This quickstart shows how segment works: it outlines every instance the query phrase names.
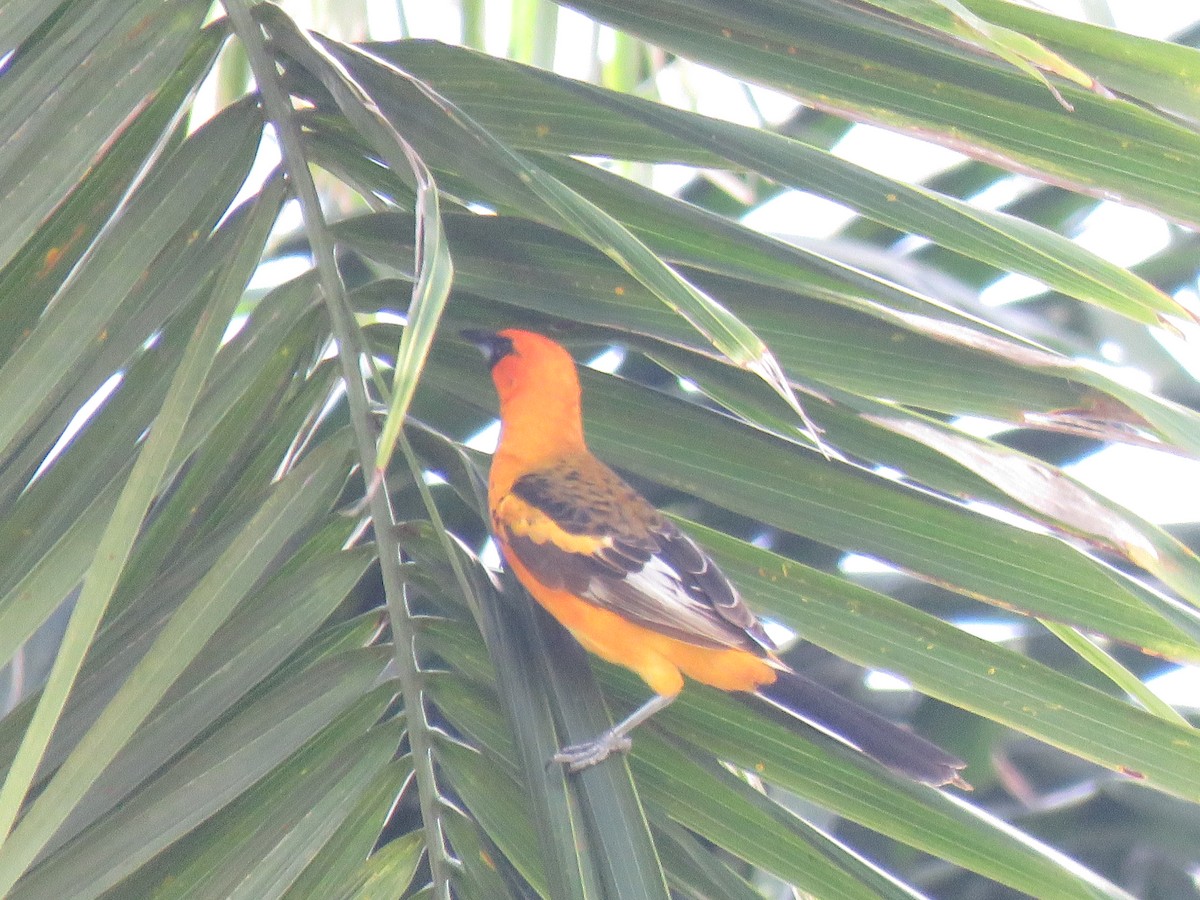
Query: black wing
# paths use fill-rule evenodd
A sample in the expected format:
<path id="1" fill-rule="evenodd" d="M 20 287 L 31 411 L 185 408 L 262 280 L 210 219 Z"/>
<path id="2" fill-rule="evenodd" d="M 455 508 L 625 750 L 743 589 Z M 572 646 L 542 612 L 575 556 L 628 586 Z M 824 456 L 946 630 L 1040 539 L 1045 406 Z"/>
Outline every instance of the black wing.
<path id="1" fill-rule="evenodd" d="M 705 552 L 608 468 L 589 457 L 546 471 L 523 476 L 499 503 L 495 523 L 509 551 L 544 584 L 566 590 L 652 630 L 699 646 L 771 650 L 775 647 L 736 590 Z"/>

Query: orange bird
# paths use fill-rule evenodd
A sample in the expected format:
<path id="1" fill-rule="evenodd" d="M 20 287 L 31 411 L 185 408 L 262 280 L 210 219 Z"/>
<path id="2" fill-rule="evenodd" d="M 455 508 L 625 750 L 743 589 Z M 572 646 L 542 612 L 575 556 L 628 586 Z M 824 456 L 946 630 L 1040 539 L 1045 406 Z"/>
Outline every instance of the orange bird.
<path id="1" fill-rule="evenodd" d="M 676 699 L 687 677 L 723 690 L 752 693 L 885 765 L 924 784 L 969 787 L 957 772 L 966 764 L 926 740 L 793 671 L 774 654 L 776 648 L 758 620 L 708 554 L 588 450 L 583 435 L 578 377 L 573 359 L 562 346 L 539 334 L 509 328 L 501 332 L 467 331 L 462 334 L 486 352 L 500 402 L 501 436 L 490 470 L 489 503 L 493 531 L 505 559 L 529 593 L 589 651 L 638 674 L 656 695 L 596 740 L 563 748 L 553 759 L 576 772 L 630 747 L 630 731 Z"/>

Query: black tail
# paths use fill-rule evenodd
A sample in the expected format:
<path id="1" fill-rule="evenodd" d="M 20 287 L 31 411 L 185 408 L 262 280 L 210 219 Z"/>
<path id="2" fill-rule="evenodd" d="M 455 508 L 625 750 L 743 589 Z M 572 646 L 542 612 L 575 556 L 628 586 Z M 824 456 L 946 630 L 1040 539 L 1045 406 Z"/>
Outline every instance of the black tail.
<path id="1" fill-rule="evenodd" d="M 929 741 L 897 725 L 876 713 L 799 674 L 789 671 L 780 671 L 775 682 L 759 689 L 756 695 L 813 727 L 837 739 L 882 764 L 919 782 L 934 786 L 950 784 L 967 789 L 971 787 L 957 774 L 966 764 Z"/>

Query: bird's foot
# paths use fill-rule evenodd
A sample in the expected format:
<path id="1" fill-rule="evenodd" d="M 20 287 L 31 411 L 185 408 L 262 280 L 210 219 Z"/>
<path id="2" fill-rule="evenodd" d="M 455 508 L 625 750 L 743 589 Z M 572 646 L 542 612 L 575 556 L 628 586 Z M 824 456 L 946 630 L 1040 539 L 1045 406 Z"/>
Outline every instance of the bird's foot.
<path id="1" fill-rule="evenodd" d="M 630 750 L 632 742 L 629 736 L 614 728 L 605 732 L 593 740 L 561 748 L 552 758 L 554 762 L 564 764 L 570 772 L 574 773 L 598 764 L 615 752 L 625 753 Z"/>

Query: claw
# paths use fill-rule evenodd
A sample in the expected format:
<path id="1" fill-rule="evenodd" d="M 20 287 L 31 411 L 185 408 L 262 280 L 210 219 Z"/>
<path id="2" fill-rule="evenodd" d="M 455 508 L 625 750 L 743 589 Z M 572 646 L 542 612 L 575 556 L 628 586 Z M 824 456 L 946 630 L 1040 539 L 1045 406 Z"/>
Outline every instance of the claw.
<path id="1" fill-rule="evenodd" d="M 563 747 L 553 757 L 553 761 L 566 765 L 569 771 L 574 773 L 598 764 L 615 752 L 627 753 L 633 744 L 631 738 L 614 730 L 609 730 L 594 740 Z"/>
<path id="2" fill-rule="evenodd" d="M 552 761 L 566 765 L 570 772 L 575 773 L 599 763 L 615 752 L 627 753 L 631 747 L 629 732 L 656 712 L 664 708 L 674 700 L 676 695 L 655 695 L 623 720 L 593 740 L 563 747 L 552 757 Z"/>

